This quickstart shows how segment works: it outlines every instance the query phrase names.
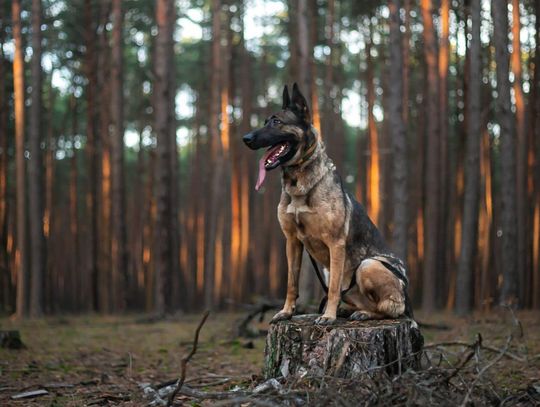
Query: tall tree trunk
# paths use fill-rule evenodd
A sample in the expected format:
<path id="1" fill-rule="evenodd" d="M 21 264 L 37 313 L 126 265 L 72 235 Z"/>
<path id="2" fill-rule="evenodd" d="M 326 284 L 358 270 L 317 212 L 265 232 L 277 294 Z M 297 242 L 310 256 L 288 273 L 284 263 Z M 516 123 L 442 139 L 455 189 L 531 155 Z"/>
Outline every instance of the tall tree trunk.
<path id="1" fill-rule="evenodd" d="M 433 7 L 432 0 L 421 0 L 421 9 L 424 27 L 424 54 L 427 67 L 427 90 L 426 105 L 427 137 L 426 166 L 425 171 L 426 177 L 425 224 L 425 259 L 423 273 L 423 283 L 422 306 L 426 312 L 435 309 L 437 296 L 436 285 L 439 274 L 437 269 L 439 252 L 438 240 L 439 232 L 439 175 L 440 165 L 439 161 L 440 145 L 438 105 L 439 101 L 438 92 L 437 45 L 436 34 L 433 23 Z"/>
<path id="2" fill-rule="evenodd" d="M 500 296 L 500 302 L 506 304 L 516 303 L 518 299 L 517 274 L 517 247 L 516 240 L 517 236 L 516 223 L 517 216 L 516 199 L 516 156 L 515 124 L 511 108 L 511 101 L 509 75 L 508 28 L 508 5 L 507 0 L 502 0 L 491 3 L 494 26 L 494 37 L 496 68 L 497 86 L 498 96 L 496 100 L 497 115 L 500 126 L 501 152 L 500 166 L 501 180 L 500 186 L 501 206 L 501 227 L 502 235 L 501 239 L 502 245 L 501 252 L 502 286 Z"/>
<path id="3" fill-rule="evenodd" d="M 439 117 L 440 129 L 439 133 L 440 141 L 439 166 L 440 170 L 439 175 L 439 200 L 440 204 L 438 226 L 439 255 L 437 262 L 437 271 L 440 277 L 440 282 L 437 287 L 438 293 L 443 294 L 444 292 L 447 268 L 446 253 L 448 249 L 447 240 L 447 224 L 449 209 L 449 188 L 451 184 L 449 181 L 449 153 L 448 149 L 449 141 L 449 121 L 448 102 L 449 98 L 448 87 L 449 51 L 449 30 L 450 0 L 441 0 L 440 11 L 441 32 L 440 43 L 438 58 L 439 82 Z"/>
<path id="4" fill-rule="evenodd" d="M 219 219 L 221 208 L 220 202 L 222 187 L 222 142 L 219 130 L 219 119 L 221 111 L 221 77 L 222 73 L 221 48 L 221 29 L 222 7 L 221 0 L 212 0 L 211 6 L 212 18 L 212 58 L 210 78 L 211 87 L 210 98 L 210 154 L 211 160 L 209 178 L 211 182 L 212 199 L 208 207 L 208 216 L 206 246 L 206 255 L 204 271 L 204 305 L 210 309 L 214 304 L 215 274 L 217 261 L 216 254 L 216 242 L 219 224 Z"/>
<path id="5" fill-rule="evenodd" d="M 113 22 L 112 39 L 112 81 L 111 104 L 112 117 L 111 152 L 112 220 L 112 245 L 111 249 L 112 265 L 112 283 L 113 291 L 119 300 L 115 308 L 123 310 L 127 307 L 127 295 L 129 291 L 126 244 L 125 201 L 124 158 L 124 117 L 123 94 L 123 21 L 124 15 L 122 7 L 122 0 L 113 0 L 112 15 Z"/>
<path id="6" fill-rule="evenodd" d="M 178 213 L 179 199 L 179 172 L 178 149 L 176 137 L 176 116 L 175 108 L 176 86 L 176 78 L 174 52 L 174 40 L 168 41 L 168 52 L 169 74 L 168 85 L 171 93 L 169 107 L 168 123 L 169 129 L 169 146 L 170 152 L 169 169 L 170 173 L 169 184 L 170 220 L 169 218 L 171 246 L 171 268 L 169 278 L 169 283 L 170 287 L 166 305 L 169 310 L 180 308 L 179 300 L 185 296 L 182 274 L 180 269 L 179 252 L 180 239 L 179 230 L 179 217 Z M 171 38 L 174 34 L 174 29 L 177 18 L 176 6 L 173 5 L 168 16 L 171 33 Z"/>
<path id="7" fill-rule="evenodd" d="M 52 82 L 52 76 L 54 72 L 51 72 L 49 84 L 47 136 L 45 164 L 45 201 L 43 219 L 43 231 L 45 239 L 45 245 L 47 254 L 46 259 L 45 298 L 45 312 L 51 312 L 51 301 L 54 296 L 52 288 L 52 283 L 55 270 L 55 259 L 53 255 L 54 244 L 51 238 L 54 218 L 52 214 L 55 203 L 53 190 L 54 186 L 55 172 L 55 160 L 56 148 L 54 136 L 55 132 L 54 119 L 56 95 Z"/>
<path id="8" fill-rule="evenodd" d="M 88 82 L 85 90 L 87 107 L 86 146 L 88 162 L 88 190 L 86 196 L 86 203 L 88 214 L 88 242 L 87 265 L 92 287 L 92 303 L 94 311 L 100 311 L 101 296 L 104 295 L 100 292 L 99 281 L 99 273 L 97 261 L 98 255 L 98 208 L 97 204 L 98 190 L 98 144 L 96 126 L 97 120 L 96 97 L 96 91 L 98 88 L 97 78 L 96 47 L 96 33 L 93 0 L 85 0 L 84 5 L 85 39 L 86 51 L 84 58 L 84 72 Z"/>
<path id="9" fill-rule="evenodd" d="M 298 66 L 298 84 L 307 101 L 311 104 L 314 95 L 312 66 L 313 52 L 311 41 L 310 29 L 312 22 L 310 18 L 312 15 L 309 10 L 312 5 L 308 5 L 308 0 L 298 0 L 295 16 L 296 23 L 295 38 Z M 299 281 L 300 301 L 306 304 L 313 300 L 315 292 L 315 282 L 310 271 L 311 266 L 309 262 L 302 262 L 302 269 L 300 273 Z M 273 247 L 276 243 L 274 239 L 269 246 L 269 255 L 271 256 Z M 276 262 L 272 263 L 269 257 L 269 267 L 276 267 Z M 313 114 L 313 104 L 311 110 Z M 272 194 L 277 191 L 272 190 Z"/>
<path id="10" fill-rule="evenodd" d="M 30 314 L 33 317 L 40 317 L 43 313 L 44 259 L 43 210 L 43 187 L 42 183 L 43 177 L 42 152 L 40 146 L 41 141 L 42 79 L 41 56 L 41 0 L 32 0 L 32 40 L 31 85 L 32 89 L 31 96 L 29 142 L 30 159 L 28 164 L 29 208 L 31 265 L 30 273 L 31 277 Z"/>
<path id="11" fill-rule="evenodd" d="M 471 20 L 471 39 L 469 47 L 469 85 L 467 95 L 467 131 L 466 154 L 465 185 L 461 249 L 456 282 L 456 312 L 461 315 L 467 314 L 471 311 L 473 304 L 473 272 L 476 264 L 475 260 L 478 234 L 479 184 L 480 145 L 482 135 L 481 128 L 481 90 L 482 78 L 480 33 L 481 17 L 481 0 L 471 0 L 470 6 Z"/>
<path id="12" fill-rule="evenodd" d="M 402 42 L 400 28 L 400 16 L 401 0 L 392 0 L 389 5 L 390 11 L 390 34 L 389 45 L 390 49 L 389 72 L 389 107 L 389 128 L 392 145 L 393 158 L 392 163 L 393 218 L 392 242 L 395 253 L 406 262 L 407 256 L 407 204 L 408 200 L 407 175 L 407 159 L 406 136 L 403 118 L 403 78 L 402 71 L 403 63 Z"/>
<path id="13" fill-rule="evenodd" d="M 15 261 L 17 272 L 16 317 L 21 318 L 28 316 L 28 295 L 29 277 L 27 264 L 28 258 L 26 235 L 26 213 L 25 184 L 26 184 L 24 151 L 25 147 L 24 131 L 25 119 L 25 95 L 23 50 L 21 26 L 21 0 L 14 0 L 12 3 L 12 26 L 15 49 L 13 66 L 15 121 L 16 157 L 16 165 L 17 237 L 17 247 Z"/>
<path id="14" fill-rule="evenodd" d="M 174 11 L 174 2 L 170 0 L 158 0 L 156 6 L 156 19 L 158 30 L 155 46 L 155 54 L 154 109 L 155 130 L 157 139 L 156 158 L 156 201 L 157 205 L 155 239 L 156 248 L 155 269 L 155 311 L 162 314 L 167 311 L 171 275 L 173 266 L 173 232 L 170 223 L 172 214 L 170 190 L 171 177 L 170 170 L 172 156 L 170 138 L 173 137 L 170 124 L 171 106 L 174 100 L 173 90 L 170 85 L 170 78 L 171 60 L 170 46 L 173 39 L 173 29 L 170 16 Z"/>
<path id="15" fill-rule="evenodd" d="M 298 57 L 298 84 L 301 90 L 308 101 L 312 102 L 312 91 L 311 87 L 312 81 L 311 76 L 310 61 L 312 57 L 312 49 L 310 46 L 309 19 L 308 4 L 308 0 L 297 0 L 296 20 L 297 38 L 296 38 Z"/>
<path id="16" fill-rule="evenodd" d="M 381 226 L 379 223 L 381 196 L 380 168 L 379 151 L 379 136 L 374 114 L 375 96 L 374 71 L 374 62 L 371 54 L 372 44 L 372 28 L 370 23 L 369 30 L 369 37 L 366 43 L 367 79 L 368 127 L 368 146 L 369 150 L 366 185 L 367 199 L 367 208 L 368 214 L 371 219 L 376 225 Z"/>
<path id="17" fill-rule="evenodd" d="M 6 98 L 6 81 L 2 80 L 6 77 L 5 62 L 5 57 L 3 47 L 5 40 L 5 23 L 4 8 L 0 6 L 0 78 L 2 78 L 0 82 L 0 292 L 3 298 L 0 302 L 0 309 L 6 311 L 10 309 L 11 280 L 9 263 L 8 246 L 8 163 L 8 104 Z"/>
<path id="18" fill-rule="evenodd" d="M 112 217 L 111 174 L 111 87 L 109 81 L 111 74 L 111 50 L 109 44 L 109 33 L 106 27 L 109 21 L 110 7 L 109 0 L 101 0 L 98 34 L 97 76 L 99 107 L 96 113 L 99 118 L 99 128 L 96 128 L 96 150 L 95 155 L 97 171 L 98 186 L 96 208 L 98 219 L 98 227 L 97 232 L 99 237 L 97 249 L 97 265 L 99 272 L 100 312 L 105 313 L 114 312 L 116 295 L 113 279 L 113 268 L 111 260 Z"/>
<path id="19" fill-rule="evenodd" d="M 524 305 L 525 295 L 529 273 L 528 272 L 526 243 L 527 239 L 527 226 L 529 223 L 527 218 L 526 201 L 527 142 L 526 136 L 525 117 L 525 100 L 522 85 L 522 69 L 521 56 L 520 33 L 521 29 L 520 18 L 520 0 L 512 0 L 512 43 L 511 68 L 514 75 L 513 87 L 515 103 L 516 159 L 516 192 L 517 216 L 516 220 L 517 228 L 517 294 L 522 305 Z"/>
<path id="20" fill-rule="evenodd" d="M 534 86 L 533 88 L 535 97 L 533 103 L 535 113 L 531 115 L 533 122 L 532 148 L 534 152 L 533 181 L 533 193 L 532 191 L 534 205 L 532 212 L 533 225 L 532 230 L 532 270 L 533 274 L 532 281 L 532 306 L 536 309 L 540 309 L 540 17 L 540 0 L 535 0 L 535 13 L 537 17 L 535 23 L 535 29 L 536 33 L 535 38 L 536 46 L 535 53 Z"/>
<path id="21" fill-rule="evenodd" d="M 250 202 L 250 192 L 252 185 L 250 176 L 251 172 L 250 170 L 254 164 L 254 159 L 253 155 L 245 154 L 240 154 L 240 209 L 240 217 L 241 231 L 239 273 L 241 277 L 241 281 L 246 281 L 247 275 L 250 240 L 250 221 L 251 217 Z M 250 121 L 252 110 L 253 91 L 250 85 L 252 76 L 252 62 L 251 57 L 245 46 L 244 40 L 242 46 L 242 58 L 241 75 L 242 79 L 241 84 L 242 108 L 242 120 L 240 124 L 241 134 L 247 134 L 251 128 Z"/>

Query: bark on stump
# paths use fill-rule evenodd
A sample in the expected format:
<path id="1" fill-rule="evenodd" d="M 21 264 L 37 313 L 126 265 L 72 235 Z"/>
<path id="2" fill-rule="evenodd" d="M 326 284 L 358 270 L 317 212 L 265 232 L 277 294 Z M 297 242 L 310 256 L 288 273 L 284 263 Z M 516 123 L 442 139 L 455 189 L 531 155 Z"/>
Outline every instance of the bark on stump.
<path id="1" fill-rule="evenodd" d="M 315 325 L 314 320 L 318 315 L 294 316 L 291 321 L 284 321 L 271 325 L 266 339 L 265 360 L 263 373 L 266 378 L 294 375 L 298 377 L 311 376 L 330 376 L 344 378 L 356 378 L 366 374 L 372 375 L 383 370 L 392 376 L 408 369 L 417 369 L 420 365 L 420 357 L 423 344 L 423 338 L 418 329 L 412 327 L 412 320 L 355 321 L 339 320 L 337 324 L 326 326 Z"/>

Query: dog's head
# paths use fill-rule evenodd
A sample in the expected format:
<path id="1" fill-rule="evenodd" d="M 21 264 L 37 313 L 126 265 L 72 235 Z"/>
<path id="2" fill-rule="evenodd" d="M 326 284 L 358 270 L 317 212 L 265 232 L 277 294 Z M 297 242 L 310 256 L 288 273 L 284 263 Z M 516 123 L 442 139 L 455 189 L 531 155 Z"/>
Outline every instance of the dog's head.
<path id="1" fill-rule="evenodd" d="M 259 175 L 256 187 L 257 191 L 263 183 L 267 171 L 271 170 L 280 166 L 290 166 L 299 164 L 312 152 L 316 141 L 316 136 L 311 126 L 311 116 L 306 100 L 295 82 L 293 86 L 292 97 L 290 97 L 287 86 L 284 87 L 283 94 L 282 110 L 267 118 L 264 126 L 251 132 L 243 137 L 244 143 L 253 150 L 267 148 L 267 150 L 259 162 Z"/>

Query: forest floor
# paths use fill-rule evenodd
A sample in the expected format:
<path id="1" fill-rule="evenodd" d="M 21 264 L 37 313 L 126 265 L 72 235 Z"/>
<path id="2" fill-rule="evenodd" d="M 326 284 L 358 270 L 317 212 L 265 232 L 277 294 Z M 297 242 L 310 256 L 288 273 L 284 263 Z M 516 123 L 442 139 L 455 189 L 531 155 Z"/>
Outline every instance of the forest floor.
<path id="1" fill-rule="evenodd" d="M 31 405 L 56 406 L 107 405 L 143 405 L 147 403 L 139 384 L 145 382 L 157 385 L 179 377 L 180 361 L 192 347 L 193 335 L 201 316 L 195 314 L 177 316 L 157 321 L 145 316 L 102 317 L 98 316 L 56 317 L 19 322 L 0 318 L 0 330 L 19 330 L 26 348 L 20 350 L 0 349 L 0 405 L 26 406 Z M 506 351 L 517 358 L 505 357 L 482 380 L 489 380 L 502 396 L 533 390 L 540 392 L 540 313 L 518 312 L 515 318 L 507 312 L 480 314 L 464 320 L 447 314 L 418 315 L 418 320 L 427 323 L 448 325 L 447 330 L 422 328 L 426 344 L 462 341 L 473 343 L 481 333 L 482 345 L 504 349 L 509 333 L 514 336 Z M 246 388 L 263 380 L 260 376 L 264 349 L 264 338 L 246 339 L 235 338 L 235 327 L 244 314 L 236 313 L 212 313 L 202 329 L 198 349 L 187 368 L 186 384 L 202 391 L 226 390 L 238 386 Z M 12 400 L 12 396 L 23 392 L 45 388 L 49 394 L 32 399 Z M 450 353 L 456 351 L 457 344 L 447 344 Z M 194 406 L 186 396 L 178 396 L 177 400 L 183 400 Z M 498 352 L 485 352 L 486 357 L 496 357 Z M 517 319 L 522 327 L 522 336 Z"/>

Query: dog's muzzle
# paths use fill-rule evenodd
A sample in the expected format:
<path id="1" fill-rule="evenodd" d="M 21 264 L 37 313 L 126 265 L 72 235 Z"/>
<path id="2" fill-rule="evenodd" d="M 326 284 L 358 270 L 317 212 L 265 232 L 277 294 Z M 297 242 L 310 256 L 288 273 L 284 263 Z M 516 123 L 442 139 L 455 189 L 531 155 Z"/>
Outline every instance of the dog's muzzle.
<path id="1" fill-rule="evenodd" d="M 243 141 L 248 147 L 252 149 L 254 148 L 253 145 L 254 137 L 255 139 L 253 132 L 251 132 L 243 136 Z"/>

